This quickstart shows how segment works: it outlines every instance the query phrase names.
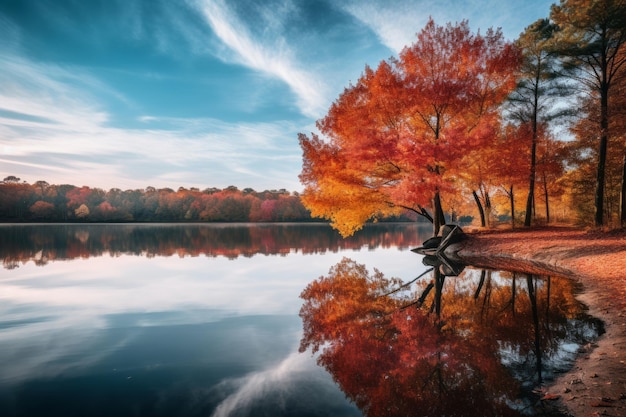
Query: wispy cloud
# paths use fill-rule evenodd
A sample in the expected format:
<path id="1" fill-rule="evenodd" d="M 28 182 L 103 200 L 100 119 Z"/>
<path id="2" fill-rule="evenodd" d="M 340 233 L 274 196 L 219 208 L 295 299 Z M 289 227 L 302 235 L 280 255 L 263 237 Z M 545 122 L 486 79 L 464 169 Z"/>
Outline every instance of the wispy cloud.
<path id="1" fill-rule="evenodd" d="M 57 126 L 71 126 L 83 130 L 87 130 L 92 127 L 106 122 L 108 115 L 94 106 L 94 100 L 88 98 L 82 87 L 86 85 L 94 86 L 99 83 L 94 79 L 74 68 L 68 70 L 52 65 L 37 64 L 13 55 L 2 55 L 0 59 L 0 109 L 14 112 L 53 122 L 48 127 L 53 129 Z M 4 123 L 8 122 L 5 118 Z"/>
<path id="2" fill-rule="evenodd" d="M 228 8 L 225 2 L 218 0 L 204 0 L 197 3 L 199 9 L 216 35 L 228 49 L 229 53 L 220 55 L 223 60 L 239 64 L 281 80 L 286 83 L 297 97 L 298 101 L 298 106 L 304 115 L 316 118 L 322 115 L 328 103 L 325 93 L 327 88 L 315 74 L 304 70 L 300 68 L 285 38 L 270 26 L 266 29 L 273 35 L 263 39 L 255 38 L 243 22 L 238 19 Z M 274 29 L 281 26 L 275 23 L 279 20 L 280 13 L 272 13 L 272 18 Z"/>
<path id="3" fill-rule="evenodd" d="M 13 22 L 0 13 L 0 38 L 4 39 L 0 46 L 0 50 L 5 49 L 14 49 L 19 46 L 20 42 L 21 35 L 19 27 Z"/>
<path id="4" fill-rule="evenodd" d="M 1 56 L 0 62 L 0 170 L 6 175 L 16 175 L 30 182 L 41 179 L 106 188 L 142 188 L 148 185 L 176 187 L 180 186 L 219 187 L 234 185 L 241 187 L 300 189 L 296 179 L 300 168 L 299 149 L 295 138 L 299 125 L 294 122 L 239 123 L 233 124 L 210 118 L 165 118 L 147 115 L 140 118 L 140 128 L 124 128 L 111 126 L 111 117 L 101 100 L 86 92 L 97 88 L 102 92 L 108 88 L 80 69 L 38 64 L 13 56 Z M 109 90 L 108 96 L 118 94 Z"/>
<path id="5" fill-rule="evenodd" d="M 506 28 L 505 36 L 511 39 L 516 38 L 526 25 L 530 24 L 535 19 L 549 14 L 551 0 L 536 0 L 523 2 L 495 0 L 444 0 L 436 2 L 421 0 L 371 0 L 363 1 L 352 0 L 342 3 L 343 9 L 370 28 L 378 37 L 383 44 L 396 53 L 400 52 L 404 46 L 410 45 L 416 39 L 415 35 L 423 28 L 430 16 L 440 25 L 468 20 L 473 30 L 480 30 L 483 34 L 486 29 L 502 27 Z M 520 16 L 529 16 L 531 20 L 520 20 Z"/>
<path id="6" fill-rule="evenodd" d="M 403 47 L 414 41 L 416 32 L 427 22 L 428 17 L 423 8 L 418 8 L 416 2 L 404 1 L 390 1 L 392 2 L 374 0 L 366 2 L 354 1 L 350 1 L 342 4 L 344 10 L 369 27 L 377 36 L 381 42 L 391 50 L 396 53 L 400 52 Z"/>

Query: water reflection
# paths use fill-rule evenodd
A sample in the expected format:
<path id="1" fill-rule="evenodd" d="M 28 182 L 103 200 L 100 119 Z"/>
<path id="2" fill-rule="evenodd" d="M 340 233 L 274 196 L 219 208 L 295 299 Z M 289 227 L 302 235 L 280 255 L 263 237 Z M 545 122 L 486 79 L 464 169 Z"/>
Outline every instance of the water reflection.
<path id="1" fill-rule="evenodd" d="M 602 326 L 585 316 L 582 305 L 574 299 L 576 287 L 573 281 L 561 278 L 471 269 L 460 270 L 453 268 L 455 277 L 446 276 L 447 265 L 435 264 L 431 273 L 408 286 L 396 279 L 388 279 L 379 271 L 369 272 L 364 265 L 345 258 L 324 276 L 309 284 L 300 296 L 305 300 L 300 312 L 304 330 L 299 351 L 319 352 L 318 363 L 330 373 L 349 399 L 367 416 L 446 415 L 516 416 L 533 412 L 534 401 L 527 398 L 531 387 L 565 368 L 579 345 L 598 336 Z"/>
<path id="2" fill-rule="evenodd" d="M 352 249 L 390 247 L 407 248 L 416 245 L 418 232 L 427 236 L 429 232 L 428 225 L 419 226 L 414 224 L 388 224 L 370 225 L 351 238 L 344 239 L 326 224 L 203 224 L 132 224 L 114 225 L 100 224 L 82 225 L 78 224 L 56 225 L 0 225 L 0 254 L 5 268 L 11 269 L 30 261 L 42 266 L 54 260 L 67 260 L 105 255 L 118 256 L 122 254 L 146 256 L 198 256 L 223 257 L 234 259 L 241 256 L 250 257 L 258 254 L 269 255 L 285 255 L 293 251 L 309 254 L 332 252 Z"/>
<path id="3" fill-rule="evenodd" d="M 370 226 L 347 242 L 325 225 L 96 225 L 0 226 L 0 255 L 5 265 L 0 272 L 0 416 L 136 415 L 151 416 L 277 416 L 435 415 L 481 409 L 481 414 L 511 414 L 520 392 L 543 378 L 566 364 L 567 350 L 576 351 L 576 344 L 597 334 L 597 328 L 582 321 L 581 308 L 573 299 L 573 283 L 561 279 L 473 270 L 458 265 L 426 261 L 407 250 L 426 238 L 431 230 L 403 224 Z M 320 350 L 319 356 L 297 353 L 299 342 L 302 349 Z M 327 265 L 336 264 L 330 274 L 311 284 L 311 278 L 327 273 Z M 385 271 L 370 273 L 361 263 Z M 304 289 L 305 305 L 298 296 Z"/>
<path id="4" fill-rule="evenodd" d="M 298 295 L 309 281 L 348 254 L 355 259 L 374 263 L 393 275 L 402 276 L 418 267 L 419 259 L 408 252 L 420 239 L 418 226 L 410 224 L 369 226 L 355 238 L 345 242 L 327 225 L 232 226 L 228 225 L 102 225 L 0 226 L 0 255 L 6 267 L 0 269 L 0 417 L 51 416 L 258 416 L 299 416 L 310 415 L 361 416 L 360 411 L 350 403 L 329 376 L 310 356 L 296 352 L 302 334 Z"/>

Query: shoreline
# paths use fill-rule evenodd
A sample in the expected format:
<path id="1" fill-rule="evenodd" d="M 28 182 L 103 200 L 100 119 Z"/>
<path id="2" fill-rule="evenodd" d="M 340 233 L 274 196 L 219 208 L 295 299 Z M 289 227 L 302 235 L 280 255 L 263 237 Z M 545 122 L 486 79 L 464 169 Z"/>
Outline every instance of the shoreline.
<path id="1" fill-rule="evenodd" d="M 576 297 L 588 307 L 589 314 L 604 321 L 605 332 L 597 341 L 580 350 L 571 370 L 546 383 L 541 389 L 545 400 L 565 415 L 578 416 L 626 416 L 626 232 L 603 232 L 570 227 L 545 227 L 539 228 L 505 230 L 469 231 L 467 239 L 449 248 L 463 261 L 474 266 L 492 268 L 506 264 L 508 269 L 531 273 L 552 273 L 568 277 L 581 283 L 584 291 Z"/>

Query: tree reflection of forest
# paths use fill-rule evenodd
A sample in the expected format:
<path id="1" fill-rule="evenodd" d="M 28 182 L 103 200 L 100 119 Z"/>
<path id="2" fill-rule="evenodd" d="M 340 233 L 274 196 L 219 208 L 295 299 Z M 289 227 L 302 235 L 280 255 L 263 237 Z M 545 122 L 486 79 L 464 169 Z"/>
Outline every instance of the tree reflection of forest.
<path id="1" fill-rule="evenodd" d="M 345 249 L 388 247 L 408 248 L 418 244 L 420 225 L 403 223 L 372 225 L 364 229 L 352 238 L 344 239 L 326 224 L 269 224 L 265 225 L 223 224 L 162 224 L 78 225 L 74 224 L 58 225 L 23 225 L 1 226 L 0 241 L 0 254 L 5 268 L 10 269 L 17 267 L 22 263 L 32 261 L 39 265 L 44 265 L 51 261 L 107 255 L 116 256 L 123 254 L 151 256 L 222 256 L 232 259 L 242 256 L 249 257 L 257 254 L 272 255 L 287 254 L 291 252 L 312 253 L 336 252 Z"/>
<path id="2" fill-rule="evenodd" d="M 456 277 L 446 277 L 437 268 L 410 286 L 397 279 L 386 279 L 380 271 L 369 272 L 365 266 L 345 258 L 324 276 L 309 284 L 300 296 L 305 300 L 300 313 L 305 328 L 299 351 L 320 351 L 317 363 L 326 368 L 348 397 L 368 416 L 405 416 L 409 415 L 442 416 L 513 416 L 533 414 L 536 401 L 531 398 L 531 389 L 552 373 L 567 367 L 569 362 L 564 360 L 564 345 L 581 344 L 600 335 L 601 325 L 584 314 L 582 305 L 575 300 L 576 284 L 570 279 L 501 272 L 466 269 Z"/>

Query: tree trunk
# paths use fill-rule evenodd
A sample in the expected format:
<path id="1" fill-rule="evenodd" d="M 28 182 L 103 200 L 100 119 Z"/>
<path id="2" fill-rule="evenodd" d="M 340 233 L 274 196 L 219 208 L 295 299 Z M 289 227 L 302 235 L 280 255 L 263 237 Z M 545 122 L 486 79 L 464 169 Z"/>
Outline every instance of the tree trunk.
<path id="1" fill-rule="evenodd" d="M 526 204 L 526 210 L 524 222 L 525 227 L 531 227 L 531 221 L 534 205 L 535 178 L 536 176 L 536 159 L 537 137 L 536 114 L 536 109 L 535 111 L 535 118 L 533 121 L 533 130 L 531 152 L 531 165 L 529 179 L 529 189 L 528 196 Z"/>
<path id="2" fill-rule="evenodd" d="M 620 219 L 621 226 L 626 228 L 626 153 L 623 160 L 623 172 L 622 179 L 621 196 Z"/>
<path id="3" fill-rule="evenodd" d="M 438 236 L 441 226 L 445 225 L 445 217 L 442 209 L 440 195 L 438 191 L 434 195 L 434 215 L 433 213 L 434 221 L 434 236 Z"/>
<path id="4" fill-rule="evenodd" d="M 516 315 L 515 305 L 516 299 L 516 274 L 517 273 L 513 272 L 512 280 L 511 293 L 511 306 L 512 316 L 515 317 Z"/>
<path id="5" fill-rule="evenodd" d="M 475 291 L 474 296 L 474 300 L 477 300 L 479 296 L 481 290 L 484 284 L 486 275 L 486 270 L 484 269 L 481 270 L 481 275 L 479 283 L 476 290 Z"/>
<path id="6" fill-rule="evenodd" d="M 604 203 L 605 181 L 605 172 L 607 152 L 608 142 L 608 88 L 605 77 L 603 75 L 600 91 L 601 110 L 600 119 L 600 128 L 601 132 L 598 157 L 595 200 L 596 213 L 595 214 L 595 224 L 598 228 L 604 225 Z"/>
<path id="7" fill-rule="evenodd" d="M 491 270 L 487 270 L 487 276 L 486 278 L 484 296 L 480 314 L 481 318 L 484 316 L 485 312 L 488 308 L 490 305 L 490 299 L 492 292 L 492 272 Z"/>
<path id="8" fill-rule="evenodd" d="M 478 207 L 479 212 L 481 221 L 481 225 L 482 227 L 486 227 L 485 216 L 484 210 L 481 203 L 476 191 L 472 191 L 472 194 Z"/>
<path id="9" fill-rule="evenodd" d="M 440 272 L 439 268 L 435 268 L 434 272 L 435 284 L 434 312 L 435 312 L 438 322 L 441 318 L 442 300 L 442 296 L 445 280 L 445 276 Z"/>
<path id="10" fill-rule="evenodd" d="M 511 185 L 510 188 L 509 194 L 510 198 L 511 212 L 511 225 L 514 230 L 515 226 L 515 213 L 514 194 L 513 185 Z"/>
<path id="11" fill-rule="evenodd" d="M 537 383 L 542 384 L 542 358 L 541 339 L 537 300 L 537 296 L 535 290 L 536 289 L 533 282 L 533 275 L 528 274 L 527 277 L 528 295 L 531 303 L 534 332 L 534 342 L 536 361 L 537 376 L 538 378 Z"/>
<path id="12" fill-rule="evenodd" d="M 548 200 L 548 183 L 546 180 L 546 174 L 544 171 L 543 176 L 543 189 L 544 195 L 546 199 L 546 223 L 550 223 L 550 204 Z"/>
<path id="13" fill-rule="evenodd" d="M 550 329 L 551 326 L 550 321 L 550 311 L 551 289 L 551 276 L 547 276 L 546 281 L 547 281 L 546 288 L 546 298 L 545 319 L 545 329 Z"/>
<path id="14" fill-rule="evenodd" d="M 487 191 L 485 191 L 485 215 L 486 223 L 488 227 L 491 227 L 491 220 L 492 206 L 489 195 Z"/>

